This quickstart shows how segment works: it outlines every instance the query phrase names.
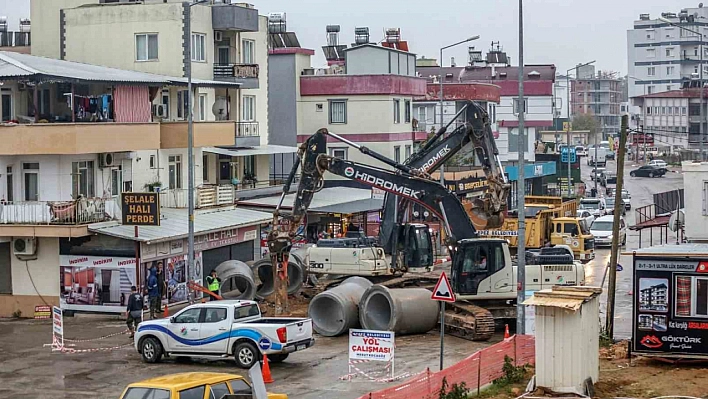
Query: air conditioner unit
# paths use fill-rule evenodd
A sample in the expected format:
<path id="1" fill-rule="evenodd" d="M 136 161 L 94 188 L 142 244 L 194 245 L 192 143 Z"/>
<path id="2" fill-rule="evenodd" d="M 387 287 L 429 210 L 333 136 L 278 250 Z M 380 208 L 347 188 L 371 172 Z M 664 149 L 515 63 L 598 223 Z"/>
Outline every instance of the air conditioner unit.
<path id="1" fill-rule="evenodd" d="M 25 256 L 31 256 L 36 254 L 37 247 L 35 237 L 29 238 L 14 238 L 13 242 L 14 255 Z"/>
<path id="2" fill-rule="evenodd" d="M 221 31 L 215 31 L 214 34 L 214 40 L 218 42 L 219 42 L 223 41 L 223 32 Z"/>
<path id="3" fill-rule="evenodd" d="M 159 104 L 157 105 L 153 105 L 153 115 L 159 118 L 163 118 L 167 116 L 167 110 L 165 105 L 163 104 Z"/>
<path id="4" fill-rule="evenodd" d="M 114 166 L 115 162 L 115 157 L 113 153 L 101 153 L 103 154 L 99 154 L 99 167 L 101 168 Z"/>

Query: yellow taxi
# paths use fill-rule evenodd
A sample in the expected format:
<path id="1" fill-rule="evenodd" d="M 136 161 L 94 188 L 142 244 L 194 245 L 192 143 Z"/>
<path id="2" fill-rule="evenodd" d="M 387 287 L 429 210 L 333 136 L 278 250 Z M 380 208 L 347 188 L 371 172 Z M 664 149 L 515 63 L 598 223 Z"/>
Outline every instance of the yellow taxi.
<path id="1" fill-rule="evenodd" d="M 121 395 L 120 399 L 220 399 L 225 395 L 235 395 L 239 398 L 252 398 L 252 387 L 241 375 L 222 373 L 194 372 L 167 375 L 130 384 Z M 274 394 L 268 393 L 268 399 L 288 399 L 286 394 Z"/>

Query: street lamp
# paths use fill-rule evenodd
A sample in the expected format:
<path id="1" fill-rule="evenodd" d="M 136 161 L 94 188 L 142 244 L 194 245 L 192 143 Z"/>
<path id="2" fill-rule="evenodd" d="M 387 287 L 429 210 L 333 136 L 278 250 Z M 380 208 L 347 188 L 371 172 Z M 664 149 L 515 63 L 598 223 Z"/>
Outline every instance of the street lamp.
<path id="1" fill-rule="evenodd" d="M 186 5 L 188 12 L 187 18 L 185 19 L 187 27 L 187 37 L 184 43 L 183 50 L 187 56 L 186 67 L 186 71 L 188 82 L 187 110 L 188 116 L 188 254 L 187 267 L 185 279 L 188 280 L 194 273 L 194 174 L 194 164 L 193 147 L 194 143 L 193 132 L 193 106 L 192 75 L 191 33 L 191 7 L 208 2 L 210 0 L 201 0 L 191 3 L 183 3 Z"/>
<path id="2" fill-rule="evenodd" d="M 443 71 L 443 50 L 462 44 L 479 39 L 480 37 L 479 35 L 475 35 L 464 40 L 440 48 L 439 80 L 440 96 L 439 102 L 441 111 L 440 120 L 440 129 L 442 129 L 444 125 L 443 116 L 443 103 L 444 99 L 443 92 L 443 82 L 444 78 Z M 444 186 L 444 164 L 442 164 L 440 168 L 440 183 Z"/>
<path id="3" fill-rule="evenodd" d="M 569 75 L 572 70 L 575 70 L 575 76 L 577 80 L 578 68 L 596 63 L 595 59 L 593 61 L 587 62 L 583 64 L 579 64 L 572 68 L 568 69 L 566 73 L 567 103 L 567 117 L 568 121 L 566 130 L 567 134 L 567 159 L 567 174 L 568 196 L 571 197 L 572 195 L 571 178 L 571 174 L 570 139 L 571 141 L 570 133 L 571 117 L 570 86 Z M 595 175 L 597 170 L 597 144 L 595 147 L 595 157 L 594 161 L 595 169 Z"/>
<path id="4" fill-rule="evenodd" d="M 701 155 L 700 157 L 701 161 L 705 160 L 704 153 L 704 126 L 703 128 L 704 120 L 704 108 L 703 93 L 704 89 L 703 74 L 703 46 L 704 36 L 700 31 L 696 31 L 677 24 L 664 17 L 659 17 L 658 20 L 685 31 L 698 35 L 700 39 L 699 58 L 700 69 L 699 73 L 700 87 L 699 104 L 700 108 L 699 121 L 699 150 Z"/>

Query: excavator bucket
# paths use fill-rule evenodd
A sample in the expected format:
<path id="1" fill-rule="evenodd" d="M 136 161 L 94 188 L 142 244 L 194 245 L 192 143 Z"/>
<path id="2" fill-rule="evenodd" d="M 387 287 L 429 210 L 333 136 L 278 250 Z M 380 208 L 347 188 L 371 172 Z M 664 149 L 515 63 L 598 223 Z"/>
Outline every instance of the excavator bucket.
<path id="1" fill-rule="evenodd" d="M 463 205 L 470 219 L 476 230 L 485 230 L 499 228 L 504 224 L 504 216 L 503 212 L 499 213 L 492 213 L 487 211 L 489 208 L 489 201 L 486 199 L 475 199 L 474 202 L 465 202 Z"/>

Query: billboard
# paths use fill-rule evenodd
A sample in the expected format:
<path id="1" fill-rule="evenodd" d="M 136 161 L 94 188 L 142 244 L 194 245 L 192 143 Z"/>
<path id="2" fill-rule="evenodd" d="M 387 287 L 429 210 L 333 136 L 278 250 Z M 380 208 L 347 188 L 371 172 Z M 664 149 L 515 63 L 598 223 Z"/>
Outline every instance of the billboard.
<path id="1" fill-rule="evenodd" d="M 634 266 L 633 347 L 634 352 L 647 354 L 681 356 L 708 356 L 708 259 L 683 259 L 634 256 Z"/>

